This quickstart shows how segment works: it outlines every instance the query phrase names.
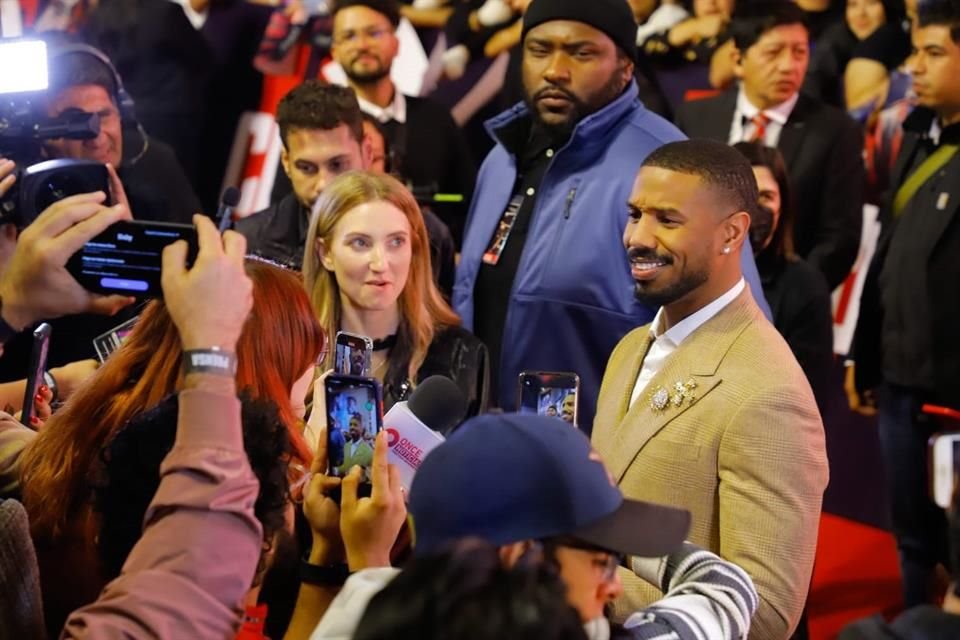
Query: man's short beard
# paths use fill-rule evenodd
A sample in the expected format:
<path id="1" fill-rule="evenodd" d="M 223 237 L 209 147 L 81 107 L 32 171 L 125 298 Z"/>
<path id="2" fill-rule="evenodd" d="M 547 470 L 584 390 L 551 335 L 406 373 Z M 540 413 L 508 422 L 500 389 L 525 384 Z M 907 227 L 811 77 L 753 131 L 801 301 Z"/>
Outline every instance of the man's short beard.
<path id="1" fill-rule="evenodd" d="M 361 85 L 374 84 L 389 76 L 390 72 L 390 68 L 381 66 L 380 68 L 374 71 L 369 71 L 361 73 L 356 73 L 351 71 L 350 67 L 344 67 L 345 76 L 355 84 Z"/>
<path id="2" fill-rule="evenodd" d="M 563 91 L 571 101 L 571 108 L 567 118 L 563 122 L 558 124 L 548 123 L 543 120 L 536 103 L 535 96 L 530 94 L 528 90 L 524 88 L 524 101 L 538 126 L 546 131 L 557 139 L 565 139 L 569 137 L 578 123 L 585 118 L 605 107 L 619 97 L 624 89 L 619 68 L 610 78 L 606 84 L 589 100 L 584 100 L 561 87 L 550 87 L 551 89 Z"/>
<path id="3" fill-rule="evenodd" d="M 641 283 L 635 281 L 635 296 L 638 301 L 652 308 L 657 308 L 671 304 L 681 299 L 708 281 L 710 275 L 706 269 L 702 269 L 683 274 L 679 280 L 659 291 L 643 291 Z"/>

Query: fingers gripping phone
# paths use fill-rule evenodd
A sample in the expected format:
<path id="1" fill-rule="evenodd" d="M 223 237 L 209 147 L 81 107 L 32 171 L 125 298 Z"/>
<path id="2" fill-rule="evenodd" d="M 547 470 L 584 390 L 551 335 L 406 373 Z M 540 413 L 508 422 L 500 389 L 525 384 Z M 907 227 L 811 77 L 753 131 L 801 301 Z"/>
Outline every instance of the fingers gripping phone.
<path id="1" fill-rule="evenodd" d="M 353 466 L 360 466 L 363 470 L 361 488 L 366 484 L 369 492 L 370 473 L 376 436 L 383 429 L 382 392 L 380 382 L 373 378 L 355 376 L 329 375 L 325 381 L 325 395 L 327 411 L 327 442 L 328 474 L 335 477 L 345 477 Z"/>
<path id="2" fill-rule="evenodd" d="M 21 415 L 21 424 L 29 426 L 34 413 L 34 398 L 43 382 L 46 367 L 51 331 L 51 325 L 42 322 L 33 333 L 33 344 Z"/>
<path id="3" fill-rule="evenodd" d="M 373 342 L 371 338 L 341 331 L 336 334 L 335 373 L 339 375 L 366 376 L 370 375 L 372 363 Z"/>
<path id="4" fill-rule="evenodd" d="M 523 371 L 519 377 L 519 393 L 518 412 L 548 416 L 557 417 L 577 427 L 578 398 L 580 381 L 578 374 L 566 372 L 543 372 Z"/>
<path id="5" fill-rule="evenodd" d="M 198 252 L 197 230 L 191 225 L 145 221 L 121 221 L 112 225 L 84 245 L 68 262 L 66 266 L 69 273 L 88 291 L 105 294 L 115 294 L 145 298 L 162 298 L 161 277 L 162 251 L 166 246 L 180 239 L 186 240 L 188 244 L 187 267 L 192 266 Z"/>

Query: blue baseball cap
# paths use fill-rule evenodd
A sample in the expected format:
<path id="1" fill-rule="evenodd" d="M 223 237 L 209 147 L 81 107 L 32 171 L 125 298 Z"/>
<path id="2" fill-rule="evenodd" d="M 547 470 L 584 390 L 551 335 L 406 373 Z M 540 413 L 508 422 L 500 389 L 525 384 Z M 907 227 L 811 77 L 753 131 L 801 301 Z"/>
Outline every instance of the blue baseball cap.
<path id="1" fill-rule="evenodd" d="M 476 537 L 498 546 L 525 540 L 562 536 L 570 537 L 610 551 L 644 557 L 660 557 L 680 548 L 689 530 L 691 517 L 685 510 L 624 498 L 583 433 L 557 418 L 524 414 L 489 414 L 470 419 L 425 458 L 412 483 L 408 508 L 413 522 L 415 554 L 433 553 L 462 538 Z"/>

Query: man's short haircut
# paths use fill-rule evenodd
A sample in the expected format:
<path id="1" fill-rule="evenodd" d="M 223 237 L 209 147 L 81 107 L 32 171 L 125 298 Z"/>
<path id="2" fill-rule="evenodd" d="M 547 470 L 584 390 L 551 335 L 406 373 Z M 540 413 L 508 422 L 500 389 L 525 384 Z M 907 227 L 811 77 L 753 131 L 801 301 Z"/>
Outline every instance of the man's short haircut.
<path id="1" fill-rule="evenodd" d="M 740 152 L 721 142 L 703 139 L 696 139 L 670 143 L 660 147 L 647 156 L 641 166 L 661 168 L 685 174 L 697 176 L 734 210 L 718 212 L 726 214 L 736 211 L 744 211 L 753 216 L 759 201 L 759 193 L 755 176 L 750 163 Z"/>
<path id="2" fill-rule="evenodd" d="M 54 48 L 49 70 L 48 95 L 52 96 L 66 89 L 77 86 L 94 85 L 102 87 L 117 107 L 117 96 L 118 88 L 114 74 L 101 60 L 86 52 L 73 52 L 57 55 Z"/>
<path id="3" fill-rule="evenodd" d="M 951 39 L 960 44 L 960 0 L 919 0 L 917 7 L 917 22 L 919 27 L 938 26 L 949 27 Z"/>
<path id="4" fill-rule="evenodd" d="M 743 54 L 751 47 L 767 32 L 779 26 L 799 24 L 807 28 L 804 12 L 794 2 L 787 0 L 757 0 L 753 2 L 738 2 L 733 14 L 729 28 L 729 32 L 738 50 Z"/>
<path id="5" fill-rule="evenodd" d="M 278 105 L 276 119 L 284 147 L 288 148 L 288 135 L 294 129 L 312 130 L 332 130 L 342 125 L 346 125 L 358 143 L 363 141 L 362 115 L 356 95 L 351 88 L 323 83 L 317 80 L 307 80 L 290 91 L 282 98 Z"/>
<path id="6" fill-rule="evenodd" d="M 334 4 L 334 15 L 341 10 L 349 7 L 358 6 L 366 7 L 385 16 L 395 29 L 399 26 L 401 15 L 397 2 L 394 0 L 336 0 Z"/>

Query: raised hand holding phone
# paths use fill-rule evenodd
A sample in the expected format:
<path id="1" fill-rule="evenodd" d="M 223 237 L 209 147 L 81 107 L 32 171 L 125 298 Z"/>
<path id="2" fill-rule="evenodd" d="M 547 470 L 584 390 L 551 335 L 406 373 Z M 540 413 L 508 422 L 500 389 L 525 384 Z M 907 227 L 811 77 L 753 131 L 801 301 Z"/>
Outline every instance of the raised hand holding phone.
<path id="1" fill-rule="evenodd" d="M 180 334 L 184 350 L 217 348 L 233 352 L 253 304 L 253 283 L 246 274 L 244 266 L 246 239 L 237 232 L 226 231 L 222 238 L 213 223 L 205 216 L 195 215 L 194 220 L 197 230 L 199 248 L 196 261 L 192 268 L 187 269 L 188 244 L 181 240 L 169 245 L 163 250 L 162 285 L 166 306 Z"/>
<path id="2" fill-rule="evenodd" d="M 108 194 L 97 192 L 68 197 L 55 203 L 42 212 L 20 235 L 12 256 L 0 280 L 0 295 L 3 317 L 14 329 L 21 330 L 35 322 L 65 315 L 89 312 L 111 315 L 135 301 L 129 296 L 101 296 L 85 290 L 66 269 L 67 262 L 85 243 L 118 221 L 131 219 L 129 210 L 124 205 L 104 206 Z"/>
<path id="3" fill-rule="evenodd" d="M 390 566 L 390 551 L 405 520 L 407 512 L 399 472 L 395 466 L 388 463 L 388 452 L 389 446 L 386 432 L 381 431 L 376 437 L 371 472 L 372 489 L 370 497 L 358 497 L 362 473 L 360 467 L 354 467 L 341 483 L 341 531 L 349 569 L 354 572 L 364 568 Z"/>

